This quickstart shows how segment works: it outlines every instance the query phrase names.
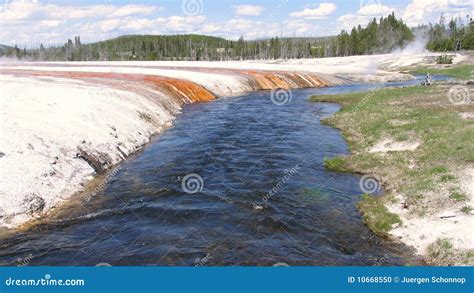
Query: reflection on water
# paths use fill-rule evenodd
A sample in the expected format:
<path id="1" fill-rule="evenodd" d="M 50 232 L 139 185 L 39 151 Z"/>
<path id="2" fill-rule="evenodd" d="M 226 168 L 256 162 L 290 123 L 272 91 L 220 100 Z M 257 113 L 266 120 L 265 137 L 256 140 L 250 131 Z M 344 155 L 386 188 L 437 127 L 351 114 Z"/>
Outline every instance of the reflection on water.
<path id="1" fill-rule="evenodd" d="M 225 98 L 212 102 L 187 106 L 173 127 L 119 167 L 101 192 L 94 196 L 80 199 L 61 210 L 59 215 L 42 224 L 0 240 L 0 264 L 14 265 L 28 258 L 28 265 L 94 265 L 107 262 L 112 265 L 273 265 L 279 263 L 294 265 L 399 265 L 407 263 L 412 256 L 405 247 L 375 236 L 363 224 L 355 207 L 360 195 L 359 176 L 329 172 L 323 168 L 323 158 L 348 153 L 346 144 L 338 131 L 320 123 L 320 119 L 336 112 L 340 106 L 333 104 L 308 103 L 308 95 L 348 92 L 369 89 L 369 85 L 354 84 L 332 88 L 293 90 L 289 104 L 275 105 L 270 98 L 270 92 L 257 92 L 238 97 Z M 185 182 L 191 175 L 193 182 Z"/>

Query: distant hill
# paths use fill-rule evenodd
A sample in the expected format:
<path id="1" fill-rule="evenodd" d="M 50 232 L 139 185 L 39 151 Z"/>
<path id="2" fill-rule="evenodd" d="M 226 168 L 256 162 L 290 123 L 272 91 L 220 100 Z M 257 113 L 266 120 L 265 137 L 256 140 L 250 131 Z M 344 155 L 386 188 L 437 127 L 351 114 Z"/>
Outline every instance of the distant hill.
<path id="1" fill-rule="evenodd" d="M 8 46 L 0 44 L 0 52 L 7 52 L 5 51 L 13 49 L 13 47 Z"/>
<path id="2" fill-rule="evenodd" d="M 238 41 L 211 36 L 192 34 L 184 35 L 128 35 L 88 44 L 82 44 L 79 35 L 62 46 L 47 48 L 41 47 L 37 49 L 15 51 L 7 50 L 7 54 L 0 55 L 10 55 L 22 59 L 59 61 L 114 60 L 211 60 L 271 59 L 286 58 L 305 58 L 320 57 L 313 55 L 312 45 L 315 41 L 309 38 L 289 38 L 279 39 L 278 37 L 262 40 L 245 41 L 242 36 Z"/>
<path id="3" fill-rule="evenodd" d="M 195 59 L 193 60 L 212 59 L 219 58 L 219 54 L 225 50 L 220 48 L 232 48 L 234 43 L 223 38 L 210 36 L 191 34 L 185 35 L 127 35 L 95 43 L 84 45 L 85 49 L 89 49 L 94 57 L 98 59 L 119 60 L 169 60 L 173 59 L 178 60 Z"/>

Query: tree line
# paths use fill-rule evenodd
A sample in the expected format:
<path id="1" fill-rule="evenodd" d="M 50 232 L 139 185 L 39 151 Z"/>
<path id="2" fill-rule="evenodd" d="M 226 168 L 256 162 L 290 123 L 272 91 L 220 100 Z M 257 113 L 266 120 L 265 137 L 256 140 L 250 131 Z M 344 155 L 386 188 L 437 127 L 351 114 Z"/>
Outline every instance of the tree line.
<path id="1" fill-rule="evenodd" d="M 441 16 L 439 22 L 434 25 L 431 24 L 417 27 L 416 30 L 424 32 L 428 35 L 427 49 L 431 51 L 445 52 L 463 50 L 470 50 L 474 49 L 474 21 L 467 15 L 465 22 L 461 18 L 457 17 L 450 20 L 448 24 L 446 24 L 446 20 L 444 16 Z"/>
<path id="2" fill-rule="evenodd" d="M 344 30 L 338 36 L 315 38 L 275 38 L 260 40 L 245 40 L 242 36 L 236 41 L 217 37 L 191 34 L 185 35 L 129 35 L 89 44 L 82 44 L 80 36 L 76 36 L 73 40 L 69 39 L 64 45 L 46 48 L 41 44 L 39 48 L 31 49 L 4 46 L 0 47 L 0 56 L 31 60 L 67 61 L 164 60 L 216 61 L 221 60 L 265 60 L 334 57 L 358 55 L 387 53 L 399 48 L 403 48 L 415 39 L 415 35 L 420 34 L 426 35 L 428 39 L 427 48 L 433 51 L 453 51 L 463 49 L 474 49 L 474 24 L 472 19 L 467 19 L 469 24 L 465 25 L 455 18 L 446 25 L 443 18 L 435 25 L 421 26 L 411 29 L 393 13 L 385 17 L 371 20 L 365 28 L 359 25 L 349 32 Z"/>

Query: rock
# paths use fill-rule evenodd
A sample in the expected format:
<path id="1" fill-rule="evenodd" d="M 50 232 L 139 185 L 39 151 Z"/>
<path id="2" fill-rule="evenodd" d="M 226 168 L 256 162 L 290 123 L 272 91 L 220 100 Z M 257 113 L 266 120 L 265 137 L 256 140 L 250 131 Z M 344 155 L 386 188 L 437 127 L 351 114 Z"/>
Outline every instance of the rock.
<path id="1" fill-rule="evenodd" d="M 406 199 L 404 199 L 401 203 L 403 209 L 408 209 L 409 207 L 408 200 Z"/>
<path id="2" fill-rule="evenodd" d="M 4 154 L 6 153 L 0 152 L 0 153 L 0 158 L 6 155 Z"/>
<path id="3" fill-rule="evenodd" d="M 80 158 L 87 162 L 95 171 L 97 173 L 101 173 L 105 171 L 112 163 L 110 157 L 106 154 L 100 153 L 96 153 L 88 152 L 80 148 L 78 148 L 78 152 L 76 155 L 77 158 Z"/>
<path id="4" fill-rule="evenodd" d="M 127 158 L 128 154 L 127 155 L 127 150 L 119 145 L 119 146 L 116 147 L 119 152 L 121 155 L 123 159 Z"/>
<path id="5" fill-rule="evenodd" d="M 442 219 L 452 218 L 456 217 L 456 213 L 453 211 L 446 211 L 441 214 L 438 216 Z"/>
<path id="6" fill-rule="evenodd" d="M 23 204 L 27 209 L 27 213 L 30 214 L 35 214 L 40 213 L 44 210 L 46 203 L 44 199 L 38 195 L 36 194 L 32 194 L 24 199 Z"/>
<path id="7" fill-rule="evenodd" d="M 55 157 L 54 158 L 54 159 L 51 163 L 51 164 L 56 165 L 58 163 L 59 159 L 59 157 L 57 156 Z"/>
<path id="8" fill-rule="evenodd" d="M 256 210 L 262 210 L 263 208 L 264 207 L 259 205 L 253 204 L 253 208 Z"/>

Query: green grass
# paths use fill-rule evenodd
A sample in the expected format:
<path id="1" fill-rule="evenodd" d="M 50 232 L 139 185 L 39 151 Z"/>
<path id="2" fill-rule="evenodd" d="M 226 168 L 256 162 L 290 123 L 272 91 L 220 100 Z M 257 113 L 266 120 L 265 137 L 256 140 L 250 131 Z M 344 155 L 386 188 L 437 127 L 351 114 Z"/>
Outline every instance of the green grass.
<path id="1" fill-rule="evenodd" d="M 364 223 L 379 235 L 385 235 L 391 230 L 393 225 L 396 224 L 401 225 L 402 223 L 398 215 L 389 212 L 385 206 L 381 197 L 373 196 L 365 194 L 367 195 L 363 195 L 357 206 L 363 217 Z"/>
<path id="2" fill-rule="evenodd" d="M 416 87 L 394 88 L 389 88 L 374 90 L 367 92 L 358 92 L 346 94 L 326 95 L 318 95 L 310 97 L 310 101 L 317 102 L 335 102 L 343 104 L 345 106 L 349 106 L 361 103 L 368 105 L 372 104 L 376 102 L 380 101 L 380 99 L 393 99 L 399 97 L 420 93 L 423 93 L 430 89 L 429 87 L 414 86 Z M 357 105 L 357 109 L 363 110 L 363 105 Z M 346 108 L 342 111 L 350 111 L 355 109 L 350 108 Z"/>
<path id="3" fill-rule="evenodd" d="M 440 182 L 446 183 L 447 182 L 453 181 L 457 178 L 455 176 L 448 174 L 444 175 L 443 174 L 440 178 Z"/>
<path id="4" fill-rule="evenodd" d="M 465 206 L 461 209 L 461 213 L 462 211 L 463 213 L 468 215 L 471 214 L 471 213 L 473 209 L 473 208 L 469 206 Z"/>
<path id="5" fill-rule="evenodd" d="M 459 201 L 465 201 L 467 199 L 465 195 L 463 194 L 458 190 L 452 190 L 449 197 L 450 198 L 455 201 L 461 202 Z"/>
<path id="6" fill-rule="evenodd" d="M 389 213 L 384 204 L 396 195 L 402 195 L 406 202 L 410 213 L 421 216 L 438 212 L 446 208 L 446 199 L 451 199 L 450 203 L 460 209 L 460 205 L 467 198 L 456 188 L 457 178 L 453 175 L 457 170 L 465 168 L 474 162 L 474 120 L 460 118 L 459 112 L 474 112 L 474 105 L 456 106 L 450 103 L 447 94 L 449 87 L 441 83 L 436 83 L 431 86 L 423 86 L 383 89 L 366 92 L 334 95 L 320 95 L 310 97 L 311 102 L 334 102 L 342 105 L 341 110 L 334 115 L 325 119 L 324 123 L 341 130 L 349 145 L 352 155 L 324 160 L 325 168 L 333 171 L 352 172 L 366 174 L 376 174 L 384 178 L 387 185 L 386 194 L 380 197 L 364 195 L 358 205 L 358 209 L 362 213 L 364 222 L 375 232 L 382 235 L 386 234 L 394 224 L 401 222 L 399 216 Z M 396 141 L 405 142 L 417 141 L 421 144 L 415 151 L 388 152 L 384 154 L 368 152 L 374 145 L 386 138 Z M 443 70 L 429 70 L 433 74 L 447 74 L 463 78 L 467 78 L 474 66 L 459 66 Z M 447 260 L 442 252 L 438 255 L 440 264 Z M 438 252 L 434 251 L 433 263 Z"/>
<path id="7" fill-rule="evenodd" d="M 473 78 L 474 65 L 459 65 L 457 66 L 451 66 L 453 67 L 439 69 L 435 68 L 431 68 L 421 67 L 414 69 L 409 70 L 408 73 L 415 75 L 425 75 L 428 71 L 432 75 L 446 75 L 457 78 L 465 80 Z"/>
<path id="8" fill-rule="evenodd" d="M 446 90 L 440 86 L 429 87 L 417 86 L 413 87 L 385 89 L 370 92 L 333 95 L 312 96 L 310 101 L 336 102 L 342 104 L 343 108 L 333 116 L 326 119 L 326 123 L 341 130 L 347 140 L 352 153 L 350 156 L 340 157 L 325 160 L 325 165 L 329 170 L 336 171 L 364 173 L 372 173 L 376 172 L 387 178 L 393 188 L 417 201 L 420 195 L 428 191 L 435 191 L 439 183 L 455 181 L 454 176 L 449 174 L 450 169 L 474 162 L 474 121 L 460 118 L 446 96 Z M 422 143 L 416 151 L 391 152 L 382 157 L 366 151 L 380 140 L 387 137 L 397 141 L 409 141 L 416 140 Z M 392 121 L 409 121 L 405 124 L 397 124 Z M 415 162 L 415 168 L 407 167 Z M 464 106 L 463 111 L 469 110 L 468 106 Z"/>
<path id="9" fill-rule="evenodd" d="M 455 249 L 449 239 L 441 239 L 441 238 L 427 247 L 428 259 L 427 258 L 428 263 L 435 265 L 446 266 L 452 266 L 461 264 L 471 266 L 474 264 L 474 250 L 470 249 L 466 250 Z"/>
<path id="10" fill-rule="evenodd" d="M 432 174 L 436 174 L 447 173 L 448 171 L 448 169 L 444 166 L 438 166 L 433 168 L 432 167 L 431 172 Z"/>
<path id="11" fill-rule="evenodd" d="M 338 172 L 350 172 L 350 171 L 345 165 L 345 158 L 341 156 L 333 158 L 325 158 L 324 161 L 324 167 L 328 170 Z"/>

